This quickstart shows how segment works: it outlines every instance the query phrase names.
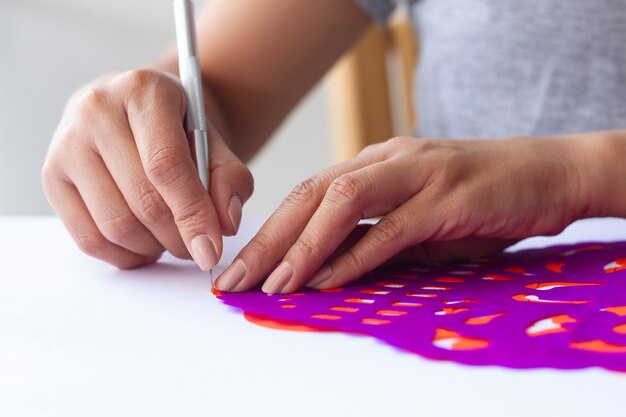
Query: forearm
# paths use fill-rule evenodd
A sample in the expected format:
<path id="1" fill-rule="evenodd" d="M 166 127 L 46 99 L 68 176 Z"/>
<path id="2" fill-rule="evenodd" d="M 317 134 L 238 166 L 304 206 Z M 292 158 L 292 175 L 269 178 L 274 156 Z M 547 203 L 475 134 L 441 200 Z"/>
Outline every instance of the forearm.
<path id="1" fill-rule="evenodd" d="M 273 0 L 269 2 L 254 0 L 211 0 L 198 14 L 197 22 L 199 55 L 210 121 L 219 129 L 233 151 L 243 160 L 249 160 L 265 143 L 289 113 L 341 55 L 356 41 L 370 23 L 368 17 L 350 0 Z M 156 64 L 161 69 L 177 73 L 176 50 L 171 48 Z"/>

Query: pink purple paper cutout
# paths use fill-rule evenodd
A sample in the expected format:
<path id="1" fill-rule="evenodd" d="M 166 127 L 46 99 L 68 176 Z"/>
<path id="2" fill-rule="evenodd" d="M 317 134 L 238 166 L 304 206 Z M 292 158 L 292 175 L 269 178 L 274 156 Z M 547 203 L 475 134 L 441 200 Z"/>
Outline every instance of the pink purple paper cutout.
<path id="1" fill-rule="evenodd" d="M 432 359 L 447 360 L 470 365 L 495 365 L 512 368 L 539 368 L 577 369 L 596 366 L 616 371 L 626 371 L 626 242 L 612 243 L 587 243 L 508 253 L 493 258 L 427 267 L 408 266 L 383 268 L 372 272 L 350 286 L 330 291 L 304 290 L 300 293 L 284 295 L 266 295 L 259 290 L 243 293 L 219 293 L 221 300 L 248 313 L 282 321 L 350 333 L 369 335 L 398 348 Z"/>

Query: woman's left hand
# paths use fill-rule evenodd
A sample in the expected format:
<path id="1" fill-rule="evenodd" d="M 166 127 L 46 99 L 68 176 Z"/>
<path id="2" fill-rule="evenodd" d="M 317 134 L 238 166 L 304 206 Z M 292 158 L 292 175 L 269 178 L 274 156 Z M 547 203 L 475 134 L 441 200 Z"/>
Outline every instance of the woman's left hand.
<path id="1" fill-rule="evenodd" d="M 429 140 L 401 137 L 368 147 L 352 160 L 334 166 L 299 184 L 239 254 L 233 263 L 217 280 L 216 287 L 224 291 L 243 291 L 256 286 L 272 271 L 262 287 L 268 294 L 293 292 L 303 285 L 321 289 L 345 285 L 387 261 L 400 260 L 424 263 L 474 258 L 497 252 L 524 237 L 557 234 L 573 221 L 586 215 L 593 200 L 585 177 L 589 169 L 584 152 L 576 145 L 580 142 L 566 137 L 536 138 L 515 138 L 496 140 Z M 374 226 L 359 225 L 360 220 L 381 217 Z"/>

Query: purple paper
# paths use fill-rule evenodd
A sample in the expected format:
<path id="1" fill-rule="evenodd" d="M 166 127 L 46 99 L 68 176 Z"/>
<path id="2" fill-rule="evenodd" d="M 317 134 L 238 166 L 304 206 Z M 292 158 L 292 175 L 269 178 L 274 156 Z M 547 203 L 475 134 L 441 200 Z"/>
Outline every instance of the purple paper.
<path id="1" fill-rule="evenodd" d="M 322 329 L 369 335 L 396 347 L 431 359 L 448 360 L 471 365 L 496 365 L 513 368 L 544 368 L 575 369 L 596 366 L 616 371 L 626 371 L 626 242 L 613 243 L 587 243 L 508 253 L 493 258 L 427 267 L 410 266 L 382 268 L 370 273 L 352 285 L 330 291 L 304 290 L 300 293 L 268 296 L 259 290 L 243 293 L 217 293 L 226 304 L 242 309 L 250 315 Z"/>

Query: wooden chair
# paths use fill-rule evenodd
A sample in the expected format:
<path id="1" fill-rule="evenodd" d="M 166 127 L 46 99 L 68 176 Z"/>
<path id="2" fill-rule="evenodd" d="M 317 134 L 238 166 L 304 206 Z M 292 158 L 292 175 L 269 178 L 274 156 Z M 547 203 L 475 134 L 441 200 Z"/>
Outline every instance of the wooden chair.
<path id="1" fill-rule="evenodd" d="M 407 10 L 401 9 L 392 17 L 388 27 L 373 26 L 352 49 L 345 54 L 331 71 L 328 77 L 331 99 L 331 122 L 333 129 L 333 148 L 334 158 L 337 162 L 352 158 L 367 145 L 385 140 L 395 136 L 411 134 L 416 126 L 416 110 L 413 103 L 413 75 L 418 55 L 418 45 L 409 18 Z"/>

